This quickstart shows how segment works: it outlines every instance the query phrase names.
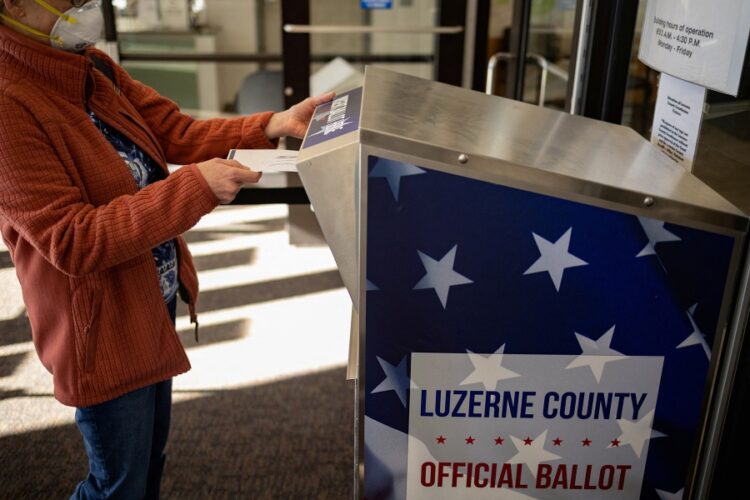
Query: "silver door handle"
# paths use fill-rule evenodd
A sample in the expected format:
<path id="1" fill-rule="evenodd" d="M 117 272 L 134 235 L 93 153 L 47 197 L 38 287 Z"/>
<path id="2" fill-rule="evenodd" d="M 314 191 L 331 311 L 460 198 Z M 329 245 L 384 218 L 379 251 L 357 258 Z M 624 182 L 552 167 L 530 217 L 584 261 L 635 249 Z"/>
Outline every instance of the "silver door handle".
<path id="1" fill-rule="evenodd" d="M 308 25 L 286 24 L 282 27 L 285 33 L 330 34 L 351 34 L 374 33 L 393 33 L 416 34 L 456 34 L 464 32 L 464 26 L 440 26 L 436 27 L 428 26 L 373 26 L 351 25 Z"/>

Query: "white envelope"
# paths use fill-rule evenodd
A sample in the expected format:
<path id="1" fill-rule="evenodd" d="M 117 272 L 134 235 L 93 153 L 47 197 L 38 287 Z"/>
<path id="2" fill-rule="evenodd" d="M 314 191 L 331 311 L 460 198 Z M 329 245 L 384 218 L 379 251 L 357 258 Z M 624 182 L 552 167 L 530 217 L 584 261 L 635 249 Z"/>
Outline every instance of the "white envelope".
<path id="1" fill-rule="evenodd" d="M 233 149 L 229 151 L 227 158 L 236 160 L 255 171 L 267 173 L 282 172 L 297 172 L 296 164 L 298 155 L 298 151 L 290 150 L 268 149 Z"/>

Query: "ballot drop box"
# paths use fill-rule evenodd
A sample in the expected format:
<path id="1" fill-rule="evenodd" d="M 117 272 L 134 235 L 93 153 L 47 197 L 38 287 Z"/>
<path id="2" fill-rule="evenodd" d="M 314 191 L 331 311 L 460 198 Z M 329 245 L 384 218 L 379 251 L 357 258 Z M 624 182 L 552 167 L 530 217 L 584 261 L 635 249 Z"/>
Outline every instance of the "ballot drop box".
<path id="1" fill-rule="evenodd" d="M 747 216 L 630 129 L 375 68 L 367 68 L 363 86 L 342 94 L 317 109 L 300 151 L 298 170 L 353 302 L 350 372 L 356 380 L 354 495 L 366 499 L 631 499 L 701 498 L 708 490 L 747 313 Z"/>

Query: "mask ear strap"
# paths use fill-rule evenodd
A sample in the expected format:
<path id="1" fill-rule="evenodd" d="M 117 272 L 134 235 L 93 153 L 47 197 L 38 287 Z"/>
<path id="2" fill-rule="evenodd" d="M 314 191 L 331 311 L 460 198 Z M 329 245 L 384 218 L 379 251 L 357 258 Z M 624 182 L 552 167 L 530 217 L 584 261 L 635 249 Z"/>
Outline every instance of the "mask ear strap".
<path id="1" fill-rule="evenodd" d="M 0 12 L 0 17 L 6 22 L 20 29 L 42 38 L 50 39 L 55 43 L 62 46 L 62 41 L 58 36 L 53 37 L 47 34 L 26 25 Z"/>
<path id="2" fill-rule="evenodd" d="M 36 3 L 49 12 L 61 18 L 67 22 L 73 24 L 77 23 L 77 19 L 64 13 L 54 7 L 43 0 L 34 0 Z"/>

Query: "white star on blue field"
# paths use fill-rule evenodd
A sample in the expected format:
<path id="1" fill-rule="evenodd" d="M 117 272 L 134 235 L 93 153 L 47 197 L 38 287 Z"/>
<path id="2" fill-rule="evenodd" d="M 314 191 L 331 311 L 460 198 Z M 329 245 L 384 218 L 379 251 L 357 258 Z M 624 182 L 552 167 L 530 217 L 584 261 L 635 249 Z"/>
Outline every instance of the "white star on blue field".
<path id="1" fill-rule="evenodd" d="M 702 348 L 708 360 L 710 360 L 711 354 L 711 350 L 705 337 L 705 336 L 698 326 L 694 318 L 695 311 L 697 307 L 697 304 L 693 304 L 686 313 L 692 327 L 692 331 L 689 336 L 682 341 L 677 347 L 678 349 L 688 347 L 695 345 L 700 345 Z"/>
<path id="2" fill-rule="evenodd" d="M 418 254 L 425 268 L 426 273 L 418 283 L 414 286 L 413 290 L 433 288 L 435 291 L 444 309 L 447 307 L 448 294 L 451 286 L 474 283 L 473 281 L 458 273 L 453 269 L 458 245 L 454 245 L 454 247 L 438 261 L 418 250 Z"/>
<path id="3" fill-rule="evenodd" d="M 582 351 L 576 359 L 567 366 L 568 369 L 586 366 L 590 368 L 597 382 L 601 381 L 605 365 L 609 362 L 628 359 L 626 356 L 610 347 L 616 326 L 612 326 L 609 330 L 596 340 L 591 339 L 578 333 L 574 333 Z"/>
<path id="4" fill-rule="evenodd" d="M 682 239 L 672 233 L 664 227 L 665 223 L 666 222 L 644 217 L 637 217 L 647 237 L 648 242 L 645 246 L 637 255 L 637 257 L 656 255 L 655 245 L 658 243 L 681 241 Z"/>
<path id="5" fill-rule="evenodd" d="M 660 500 L 683 500 L 684 496 L 684 488 L 680 489 L 680 490 L 673 493 L 668 491 L 657 489 L 655 490 L 658 495 Z"/>
<path id="6" fill-rule="evenodd" d="M 413 165 L 385 159 L 379 158 L 370 172 L 369 178 L 385 178 L 396 201 L 399 199 L 400 184 L 402 177 L 417 175 L 426 173 L 426 171 Z"/>
<path id="7" fill-rule="evenodd" d="M 385 379 L 376 387 L 370 392 L 377 393 L 389 391 L 395 391 L 403 406 L 406 407 L 407 401 L 407 391 L 410 386 L 410 379 L 407 373 L 407 358 L 405 355 L 396 367 L 387 361 L 379 357 L 377 359 L 385 375 Z"/>
<path id="8" fill-rule="evenodd" d="M 569 248 L 572 232 L 571 226 L 556 242 L 552 243 L 539 235 L 532 233 L 536 244 L 541 255 L 523 274 L 526 275 L 544 272 L 548 272 L 558 293 L 561 286 L 564 270 L 570 268 L 588 265 L 587 262 L 569 253 L 568 248 Z"/>

